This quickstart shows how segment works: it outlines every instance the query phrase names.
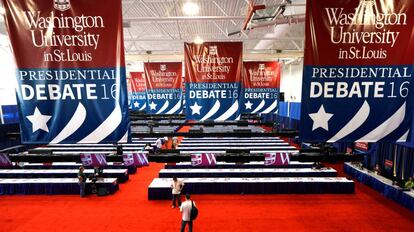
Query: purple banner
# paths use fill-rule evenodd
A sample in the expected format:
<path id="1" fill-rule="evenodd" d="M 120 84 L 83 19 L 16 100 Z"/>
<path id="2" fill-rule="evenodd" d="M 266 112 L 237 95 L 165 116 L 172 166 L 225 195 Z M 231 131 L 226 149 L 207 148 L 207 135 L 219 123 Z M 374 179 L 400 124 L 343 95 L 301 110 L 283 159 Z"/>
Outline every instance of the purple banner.
<path id="1" fill-rule="evenodd" d="M 13 166 L 12 163 L 9 158 L 8 154 L 0 153 L 0 167 L 6 167 Z"/>
<path id="2" fill-rule="evenodd" d="M 194 166 L 204 166 L 206 167 L 215 166 L 217 162 L 216 159 L 216 154 L 208 153 L 203 153 L 201 154 L 191 154 L 191 165 Z"/>
<path id="3" fill-rule="evenodd" d="M 290 161 L 289 153 L 267 153 L 266 152 L 265 157 L 264 165 L 269 166 L 285 166 L 289 165 Z"/>
<path id="4" fill-rule="evenodd" d="M 123 159 L 125 167 L 126 166 L 133 166 L 138 167 L 145 166 L 149 166 L 149 162 L 146 154 L 142 153 L 131 153 L 127 154 L 123 154 Z"/>
<path id="5" fill-rule="evenodd" d="M 81 154 L 81 160 L 84 166 L 95 167 L 107 166 L 106 158 L 105 154 Z"/>

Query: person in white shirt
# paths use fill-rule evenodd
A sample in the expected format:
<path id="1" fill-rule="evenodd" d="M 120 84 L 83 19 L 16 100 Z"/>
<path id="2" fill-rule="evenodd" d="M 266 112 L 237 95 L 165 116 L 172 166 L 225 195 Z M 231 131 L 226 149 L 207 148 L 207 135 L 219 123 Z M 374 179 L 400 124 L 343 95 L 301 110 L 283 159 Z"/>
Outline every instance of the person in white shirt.
<path id="1" fill-rule="evenodd" d="M 162 139 L 160 138 L 158 138 L 155 143 L 155 150 L 154 148 L 155 152 L 158 152 L 162 147 Z"/>
<path id="2" fill-rule="evenodd" d="M 171 184 L 172 192 L 172 208 L 175 208 L 176 204 L 176 200 L 179 208 L 181 205 L 181 191 L 184 185 L 185 184 L 181 181 L 176 178 L 178 177 L 173 177 L 173 180 Z"/>
<path id="3" fill-rule="evenodd" d="M 181 232 L 184 232 L 185 228 L 188 223 L 189 226 L 189 232 L 192 232 L 193 226 L 193 222 L 190 218 L 191 213 L 192 205 L 196 206 L 195 202 L 190 200 L 190 195 L 188 194 L 187 193 L 185 197 L 186 199 L 185 203 L 184 201 L 180 208 L 180 211 L 182 214 Z"/>

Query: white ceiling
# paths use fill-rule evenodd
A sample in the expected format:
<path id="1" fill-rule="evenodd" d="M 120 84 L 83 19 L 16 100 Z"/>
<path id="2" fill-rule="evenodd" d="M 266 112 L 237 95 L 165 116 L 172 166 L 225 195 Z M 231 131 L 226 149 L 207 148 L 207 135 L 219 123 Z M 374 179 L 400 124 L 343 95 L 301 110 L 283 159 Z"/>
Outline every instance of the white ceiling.
<path id="1" fill-rule="evenodd" d="M 248 9 L 248 1 L 242 0 L 191 0 L 198 3 L 201 9 L 197 16 L 185 16 L 182 10 L 183 5 L 187 0 L 123 0 L 123 7 L 125 47 L 128 55 L 137 54 L 146 54 L 150 52 L 154 54 L 183 54 L 183 42 L 192 42 L 197 35 L 206 41 L 243 41 L 245 53 L 263 53 L 267 54 L 279 52 L 303 52 L 304 30 L 304 0 L 293 0 L 289 1 L 283 0 L 254 0 L 255 4 L 263 4 L 269 7 L 265 12 L 267 15 L 273 13 L 281 4 L 286 5 L 284 14 L 276 18 L 277 23 L 273 22 L 267 23 L 272 25 L 260 27 L 228 37 L 228 33 L 242 28 Z"/>

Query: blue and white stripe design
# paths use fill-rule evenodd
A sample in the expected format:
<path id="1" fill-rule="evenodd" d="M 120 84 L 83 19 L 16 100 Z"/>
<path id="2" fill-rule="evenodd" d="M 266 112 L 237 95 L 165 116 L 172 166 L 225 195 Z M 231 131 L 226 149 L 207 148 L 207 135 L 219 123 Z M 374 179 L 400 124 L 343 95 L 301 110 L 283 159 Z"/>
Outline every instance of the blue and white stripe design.
<path id="1" fill-rule="evenodd" d="M 183 103 L 182 100 L 182 89 L 147 89 L 147 104 L 146 110 L 148 114 L 164 115 L 179 114 L 182 110 Z"/>
<path id="2" fill-rule="evenodd" d="M 100 69 L 18 69 L 19 86 L 17 90 L 17 96 L 20 112 L 21 137 L 23 143 L 41 144 L 56 143 L 84 143 L 127 142 L 129 128 L 128 105 L 125 72 L 125 68 L 107 68 Z M 30 77 L 23 76 L 30 72 Z"/>
<path id="3" fill-rule="evenodd" d="M 244 113 L 253 114 L 268 114 L 277 112 L 278 108 L 279 89 L 273 88 L 243 88 L 241 97 L 243 104 L 241 107 L 241 111 Z"/>
<path id="4" fill-rule="evenodd" d="M 186 98 L 187 102 L 186 109 L 186 119 L 201 121 L 216 121 L 239 120 L 241 115 L 240 110 L 239 96 L 240 90 L 240 83 L 229 83 L 228 87 L 211 89 L 207 88 L 198 88 L 198 85 L 186 83 Z M 204 83 L 196 83 L 200 85 Z"/>
<path id="5" fill-rule="evenodd" d="M 329 78 L 313 77 L 319 67 L 305 66 L 304 75 L 304 85 L 302 97 L 301 134 L 302 141 L 322 141 L 335 142 L 346 141 L 367 142 L 390 141 L 406 142 L 409 137 L 409 133 L 412 126 L 414 100 L 412 94 L 413 86 L 410 80 L 413 76 L 414 65 L 405 66 L 377 66 L 343 67 L 322 67 L 327 70 L 331 69 L 337 71 L 336 75 L 342 75 L 342 78 Z M 360 77 L 369 75 L 372 77 Z"/>
<path id="6" fill-rule="evenodd" d="M 146 111 L 146 101 L 147 103 L 146 97 L 146 93 L 144 92 L 130 92 L 128 96 L 129 109 L 133 110 L 134 111 Z"/>

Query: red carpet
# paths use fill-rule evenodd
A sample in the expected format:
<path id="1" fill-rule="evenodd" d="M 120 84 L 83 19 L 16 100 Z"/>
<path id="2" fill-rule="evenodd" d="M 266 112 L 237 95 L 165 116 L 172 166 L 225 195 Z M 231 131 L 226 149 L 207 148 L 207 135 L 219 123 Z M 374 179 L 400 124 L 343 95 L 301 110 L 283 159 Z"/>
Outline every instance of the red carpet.
<path id="1" fill-rule="evenodd" d="M 196 195 L 194 198 L 201 212 L 195 224 L 195 231 L 231 232 L 274 231 L 413 231 L 414 225 L 414 214 L 367 187 L 356 183 L 356 195 Z M 117 231 L 152 231 L 157 232 L 172 231 L 179 232 L 180 220 L 179 209 L 170 209 L 170 201 L 147 201 L 147 187 L 151 181 L 157 174 L 162 165 L 152 163 L 150 167 L 140 169 L 127 183 L 120 186 L 120 190 L 114 195 L 106 197 L 89 196 L 85 200 L 75 196 L 0 196 L 0 232 L 25 231 L 57 231 L 77 232 L 86 231 L 90 232 Z"/>

